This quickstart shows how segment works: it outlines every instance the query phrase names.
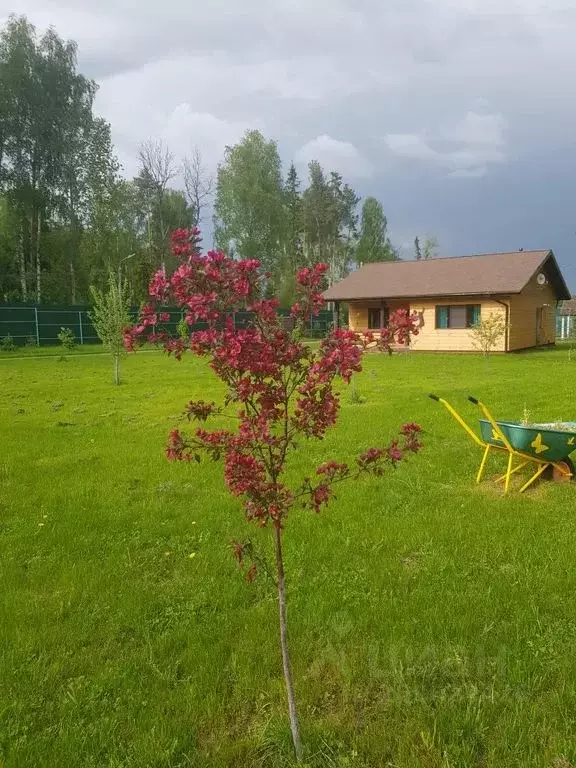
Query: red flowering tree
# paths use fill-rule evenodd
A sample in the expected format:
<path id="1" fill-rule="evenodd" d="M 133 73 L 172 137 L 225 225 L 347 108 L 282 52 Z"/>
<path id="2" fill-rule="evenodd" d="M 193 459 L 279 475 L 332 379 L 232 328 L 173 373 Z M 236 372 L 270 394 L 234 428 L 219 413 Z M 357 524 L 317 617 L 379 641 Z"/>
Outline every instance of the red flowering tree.
<path id="1" fill-rule="evenodd" d="M 201 256 L 197 246 L 198 230 L 177 230 L 172 237 L 172 250 L 181 263 L 170 277 L 160 270 L 150 281 L 150 297 L 159 304 L 172 303 L 183 309 L 188 324 L 205 323 L 205 329 L 191 332 L 189 343 L 180 338 L 172 338 L 160 327 L 169 317 L 157 314 L 153 304 L 144 308 L 138 324 L 126 333 L 125 343 L 129 350 L 142 340 L 159 343 L 179 360 L 185 350 L 209 358 L 212 370 L 228 389 L 223 405 L 201 401 L 189 401 L 186 410 L 189 420 L 201 423 L 190 435 L 176 429 L 171 432 L 165 454 L 171 460 L 200 461 L 202 456 L 224 463 L 225 484 L 232 495 L 240 499 L 247 519 L 270 530 L 274 542 L 280 626 L 280 641 L 292 736 L 297 760 L 303 756 L 287 638 L 283 535 L 289 514 L 299 506 L 318 512 L 332 499 L 335 484 L 367 474 L 379 476 L 421 448 L 419 425 L 404 424 L 397 439 L 382 447 L 370 448 L 350 463 L 326 462 L 317 467 L 296 486 L 289 485 L 285 475 L 286 460 L 300 438 L 321 439 L 336 422 L 340 404 L 336 385 L 338 378 L 348 382 L 353 373 L 361 370 L 361 355 L 368 345 L 374 345 L 375 337 L 340 329 L 333 330 L 316 351 L 301 338 L 308 320 L 325 305 L 320 290 L 327 267 L 321 264 L 300 270 L 297 277 L 299 299 L 290 312 L 295 326 L 289 330 L 278 314 L 278 301 L 264 297 L 258 260 L 237 261 L 216 250 Z M 375 340 L 383 350 L 390 350 L 394 343 L 404 343 L 416 330 L 413 317 L 404 311 L 391 316 L 388 328 Z M 248 565 L 247 577 L 250 582 L 256 575 L 258 561 L 249 543 L 233 542 L 233 552 L 241 567 Z M 234 416 L 235 428 L 206 429 L 203 425 L 211 417 Z M 249 310 L 253 318 L 248 327 L 235 328 L 234 311 Z"/>

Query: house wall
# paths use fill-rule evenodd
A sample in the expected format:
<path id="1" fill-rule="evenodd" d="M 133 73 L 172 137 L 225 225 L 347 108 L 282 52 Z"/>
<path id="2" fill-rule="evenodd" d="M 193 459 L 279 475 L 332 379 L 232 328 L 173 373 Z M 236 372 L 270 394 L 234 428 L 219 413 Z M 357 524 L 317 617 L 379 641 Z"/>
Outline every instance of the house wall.
<path id="1" fill-rule="evenodd" d="M 476 298 L 444 297 L 440 299 L 413 299 L 402 301 L 391 301 L 387 303 L 391 312 L 400 307 L 409 307 L 410 311 L 420 314 L 422 318 L 422 323 L 418 335 L 413 337 L 411 341 L 411 347 L 416 350 L 437 351 L 475 351 L 472 341 L 470 329 L 436 329 L 436 306 L 441 304 L 458 305 L 481 304 L 481 318 L 485 318 L 491 314 L 498 314 L 505 320 L 506 308 L 496 301 Z M 380 307 L 380 302 L 350 302 L 349 307 L 349 326 L 351 330 L 366 330 L 368 321 L 368 307 Z M 504 351 L 505 343 L 503 338 L 494 351 Z"/>
<path id="2" fill-rule="evenodd" d="M 409 305 L 412 312 L 422 313 L 423 323 L 418 335 L 413 338 L 411 345 L 414 350 L 445 351 L 476 351 L 470 329 L 436 329 L 436 305 L 457 305 L 480 304 L 481 308 L 481 319 L 485 319 L 491 315 L 498 315 L 505 321 L 506 308 L 496 301 L 471 297 L 467 298 L 457 297 L 444 297 L 440 299 L 412 300 Z M 505 341 L 503 337 L 495 348 L 496 352 L 505 351 Z"/>
<path id="3" fill-rule="evenodd" d="M 537 320 L 537 308 L 542 307 L 541 337 L 540 344 L 549 344 L 554 343 L 556 334 L 556 296 L 552 287 L 548 284 L 542 287 L 538 286 L 535 276 L 520 294 L 509 298 L 510 310 L 509 349 L 513 350 L 537 346 L 537 336 L 536 332 Z"/>
<path id="4" fill-rule="evenodd" d="M 371 308 L 380 309 L 382 301 L 376 300 L 359 303 L 357 302 L 349 302 L 348 306 L 349 320 L 349 327 L 351 330 L 364 331 L 368 329 L 368 310 Z M 386 305 L 391 313 L 400 308 L 410 308 L 407 301 L 400 301 L 388 300 Z"/>

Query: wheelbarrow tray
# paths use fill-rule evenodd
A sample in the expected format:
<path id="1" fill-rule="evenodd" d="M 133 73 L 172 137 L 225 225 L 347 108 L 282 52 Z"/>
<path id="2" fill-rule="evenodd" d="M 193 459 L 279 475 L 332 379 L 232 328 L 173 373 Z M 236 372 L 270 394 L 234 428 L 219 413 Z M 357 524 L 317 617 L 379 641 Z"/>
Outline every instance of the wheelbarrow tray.
<path id="1" fill-rule="evenodd" d="M 518 451 L 544 461 L 563 461 L 576 449 L 576 422 L 564 422 L 556 424 L 538 424 L 524 425 L 518 422 L 496 420 L 496 424 L 514 449 Z M 488 419 L 480 419 L 481 434 L 484 441 L 495 446 L 503 447 L 503 442 Z"/>

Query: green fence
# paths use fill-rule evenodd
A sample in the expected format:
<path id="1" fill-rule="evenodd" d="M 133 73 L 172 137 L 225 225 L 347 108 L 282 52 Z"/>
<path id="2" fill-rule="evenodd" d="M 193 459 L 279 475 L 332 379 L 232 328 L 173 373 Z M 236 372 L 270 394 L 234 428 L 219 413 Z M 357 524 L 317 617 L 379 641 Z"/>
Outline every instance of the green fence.
<path id="1" fill-rule="evenodd" d="M 91 306 L 67 306 L 15 305 L 0 304 L 0 340 L 9 335 L 17 346 L 32 345 L 51 345 L 59 343 L 57 336 L 61 328 L 70 328 L 79 344 L 90 344 L 100 342 L 89 317 Z M 332 326 L 332 312 L 322 310 L 317 317 L 311 319 L 307 335 L 313 338 L 323 338 Z M 158 310 L 170 314 L 170 321 L 162 325 L 175 335 L 177 326 L 182 317 L 182 311 L 167 307 Z M 250 324 L 251 313 L 245 312 L 234 313 L 234 320 L 237 328 Z M 191 330 L 198 330 L 205 326 L 201 323 L 192 326 Z M 132 316 L 136 319 L 139 308 L 132 308 Z M 289 316 L 289 310 L 278 310 L 282 316 Z"/>

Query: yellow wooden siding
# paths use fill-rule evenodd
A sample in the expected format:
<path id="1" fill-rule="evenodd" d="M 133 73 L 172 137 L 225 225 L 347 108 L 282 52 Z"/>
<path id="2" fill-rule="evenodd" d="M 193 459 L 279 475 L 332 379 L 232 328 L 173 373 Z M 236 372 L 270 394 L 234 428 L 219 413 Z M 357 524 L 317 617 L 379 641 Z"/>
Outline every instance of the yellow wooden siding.
<path id="1" fill-rule="evenodd" d="M 421 315 L 422 324 L 418 335 L 413 337 L 411 343 L 412 348 L 416 350 L 437 351 L 475 351 L 472 341 L 470 329 L 436 329 L 436 305 L 458 305 L 481 304 L 481 317 L 485 318 L 491 314 L 499 314 L 504 320 L 506 311 L 504 306 L 495 301 L 470 298 L 464 299 L 460 297 L 446 297 L 438 300 L 424 299 L 412 299 L 404 301 L 386 302 L 391 312 L 401 306 L 409 306 L 411 312 L 415 312 Z M 350 302 L 349 307 L 349 327 L 353 330 L 366 330 L 368 321 L 368 308 L 373 307 L 379 307 L 381 302 Z M 495 351 L 504 351 L 505 347 L 503 338 Z"/>
<path id="2" fill-rule="evenodd" d="M 369 301 L 371 302 L 360 303 L 350 302 L 348 305 L 349 326 L 350 330 L 363 331 L 368 329 L 368 310 L 372 308 L 377 309 L 381 308 L 381 301 Z M 403 307 L 408 309 L 408 302 L 396 301 L 390 300 L 385 303 L 390 312 L 392 312 Z"/>
<path id="3" fill-rule="evenodd" d="M 556 296 L 552 287 L 548 284 L 542 287 L 538 285 L 534 277 L 521 293 L 521 294 L 509 298 L 510 310 L 509 349 L 512 350 L 533 347 L 537 345 L 536 329 L 537 325 L 537 309 L 542 308 L 541 336 L 540 343 L 541 345 L 554 343 L 556 331 Z"/>
<path id="4" fill-rule="evenodd" d="M 480 304 L 481 308 L 481 319 L 485 319 L 489 316 L 495 314 L 505 318 L 505 307 L 492 300 L 484 300 L 472 298 L 462 299 L 462 297 L 448 297 L 436 300 L 411 300 L 410 305 L 411 311 L 422 315 L 423 323 L 418 335 L 413 338 L 411 345 L 414 350 L 443 351 L 475 351 L 472 335 L 469 329 L 436 329 L 436 306 L 443 305 L 457 305 Z M 504 339 L 502 339 L 494 351 L 505 351 Z"/>
<path id="5" fill-rule="evenodd" d="M 350 330 L 365 330 L 368 326 L 368 313 L 369 305 L 358 305 L 350 303 L 348 307 L 348 322 Z"/>

